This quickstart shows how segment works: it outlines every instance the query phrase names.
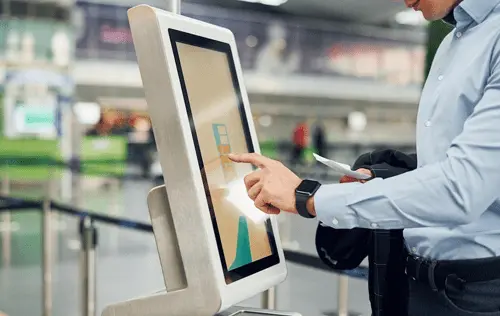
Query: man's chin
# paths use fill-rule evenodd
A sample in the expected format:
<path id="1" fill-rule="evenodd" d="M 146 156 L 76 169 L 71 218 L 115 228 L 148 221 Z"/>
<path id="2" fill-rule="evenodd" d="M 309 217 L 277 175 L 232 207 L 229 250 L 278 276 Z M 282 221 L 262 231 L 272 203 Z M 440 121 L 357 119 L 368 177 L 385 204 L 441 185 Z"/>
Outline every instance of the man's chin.
<path id="1" fill-rule="evenodd" d="M 443 19 L 444 17 L 444 16 L 442 17 L 431 13 L 427 14 L 424 12 L 422 12 L 424 19 L 428 21 L 429 22 L 437 21 Z"/>

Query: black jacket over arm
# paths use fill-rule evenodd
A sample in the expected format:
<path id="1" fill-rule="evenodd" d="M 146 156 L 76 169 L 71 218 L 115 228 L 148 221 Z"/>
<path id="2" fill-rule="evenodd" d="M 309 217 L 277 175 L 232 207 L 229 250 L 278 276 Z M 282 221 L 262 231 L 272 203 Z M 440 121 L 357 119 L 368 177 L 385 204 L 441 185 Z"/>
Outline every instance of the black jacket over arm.
<path id="1" fill-rule="evenodd" d="M 320 223 L 316 235 L 316 245 L 319 256 L 323 262 L 335 270 L 350 270 L 358 267 L 367 256 L 369 260 L 369 292 L 373 316 L 407 316 L 408 294 L 408 287 L 405 269 L 406 252 L 403 235 L 403 230 L 373 230 L 357 228 L 349 230 L 331 228 Z M 416 169 L 417 165 L 417 155 L 407 155 L 395 150 L 382 150 L 364 154 L 359 157 L 353 166 L 353 170 L 364 168 L 371 170 L 376 178 L 389 178 Z"/>

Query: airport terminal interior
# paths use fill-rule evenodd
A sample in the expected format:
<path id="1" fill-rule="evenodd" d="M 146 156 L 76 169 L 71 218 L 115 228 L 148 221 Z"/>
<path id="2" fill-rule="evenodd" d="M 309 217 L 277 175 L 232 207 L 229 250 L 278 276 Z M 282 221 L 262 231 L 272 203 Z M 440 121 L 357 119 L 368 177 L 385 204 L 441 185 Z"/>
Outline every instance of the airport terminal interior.
<path id="1" fill-rule="evenodd" d="M 157 143 L 165 145 L 161 152 L 178 151 L 178 146 L 153 133 L 152 123 L 160 120 L 151 116 L 136 53 L 133 34 L 126 11 L 143 3 L 164 10 L 170 9 L 166 0 L 0 0 L 0 316 L 99 316 L 107 306 L 164 290 L 165 282 L 146 197 L 153 188 L 165 184 L 174 193 L 176 178 L 164 174 Z M 326 183 L 338 182 L 341 175 L 315 161 L 314 153 L 351 166 L 361 154 L 378 149 L 393 148 L 408 153 L 414 152 L 417 108 L 432 49 L 428 36 L 430 27 L 419 13 L 408 10 L 402 1 L 379 0 L 359 1 L 325 0 L 181 0 L 181 15 L 231 30 L 242 72 L 240 84 L 245 86 L 251 115 L 241 122 L 237 108 L 226 112 L 218 103 L 208 112 L 203 108 L 218 101 L 214 91 L 232 90 L 231 74 L 213 70 L 227 62 L 226 54 L 184 44 L 176 45 L 189 96 L 191 125 L 198 133 L 199 156 L 206 162 L 201 169 L 211 192 L 225 255 L 226 282 L 237 271 L 283 248 L 288 272 L 286 281 L 262 293 L 255 293 L 238 305 L 295 312 L 304 316 L 341 315 L 371 315 L 365 273 L 339 275 L 320 262 L 314 241 L 318 222 L 283 213 L 275 217 L 282 245 L 274 246 L 270 223 L 248 224 L 248 219 L 218 205 L 211 183 L 228 183 L 249 170 L 236 168 L 222 156 L 233 151 L 245 151 L 249 135 L 234 130 L 256 129 L 254 142 L 265 156 L 281 161 L 300 176 Z M 223 102 L 232 103 L 242 98 L 226 91 Z M 185 165 L 181 160 L 169 163 L 169 168 Z M 193 96 L 198 88 L 202 96 Z M 205 125 L 208 118 L 216 123 Z"/>

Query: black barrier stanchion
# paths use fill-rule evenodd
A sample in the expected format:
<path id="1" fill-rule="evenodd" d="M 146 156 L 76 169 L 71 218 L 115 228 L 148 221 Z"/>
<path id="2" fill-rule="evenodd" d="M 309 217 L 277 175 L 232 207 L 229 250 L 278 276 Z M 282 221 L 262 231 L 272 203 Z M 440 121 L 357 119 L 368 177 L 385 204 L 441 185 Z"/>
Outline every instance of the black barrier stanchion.
<path id="1" fill-rule="evenodd" d="M 64 213 L 82 218 L 91 218 L 92 220 L 112 225 L 120 226 L 121 227 L 136 230 L 150 233 L 153 232 L 152 225 L 138 222 L 127 219 L 115 217 L 110 217 L 105 215 L 93 213 L 87 211 L 75 209 L 58 203 L 52 202 L 52 208 Z"/>
<path id="2" fill-rule="evenodd" d="M 368 267 L 360 267 L 353 270 L 340 271 L 338 270 L 333 270 L 321 261 L 319 257 L 314 255 L 307 254 L 295 251 L 284 250 L 285 258 L 287 262 L 291 262 L 300 265 L 315 269 L 346 276 L 354 278 L 368 280 Z"/>
<path id="3" fill-rule="evenodd" d="M 71 172 L 76 173 L 81 173 L 82 171 L 82 163 L 79 157 L 72 157 L 69 161 L 67 165 Z"/>
<path id="4" fill-rule="evenodd" d="M 85 217 L 80 220 L 80 230 L 81 252 L 80 256 L 81 264 L 81 277 L 82 285 L 81 292 L 82 316 L 96 316 L 96 250 L 98 242 L 98 233 L 93 220 L 91 217 Z"/>

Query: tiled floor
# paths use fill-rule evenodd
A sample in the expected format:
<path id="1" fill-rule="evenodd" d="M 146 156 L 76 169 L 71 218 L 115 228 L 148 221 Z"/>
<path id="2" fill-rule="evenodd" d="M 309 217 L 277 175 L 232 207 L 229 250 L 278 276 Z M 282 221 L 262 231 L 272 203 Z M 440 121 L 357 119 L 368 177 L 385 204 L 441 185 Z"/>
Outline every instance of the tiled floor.
<path id="1" fill-rule="evenodd" d="M 100 241 L 98 254 L 97 279 L 97 309 L 98 315 L 107 304 L 158 291 L 163 287 L 160 268 L 152 235 L 140 232 L 123 230 L 105 225 L 99 225 Z M 41 316 L 41 270 L 39 264 L 39 229 L 34 229 L 40 225 L 32 222 L 39 220 L 36 214 L 23 218 L 18 218 L 20 226 L 17 234 L 32 237 L 16 239 L 17 244 L 24 245 L 22 249 L 13 249 L 17 262 L 10 267 L 0 267 L 0 310 L 11 316 Z M 278 309 L 296 311 L 306 316 L 319 316 L 326 312 L 335 310 L 337 303 L 337 275 L 289 264 L 289 277 L 278 289 Z M 53 316 L 80 316 L 80 308 L 78 252 L 77 219 L 60 216 L 59 221 L 57 259 L 54 268 Z M 107 191 L 101 188 L 88 189 L 85 193 L 85 207 L 97 211 L 117 215 L 144 222 L 149 222 L 145 196 L 153 184 L 148 182 L 130 181 L 122 184 L 120 189 Z M 316 222 L 303 220 L 297 217 L 288 216 L 293 237 L 297 240 L 301 251 L 314 253 L 314 235 Z M 351 280 L 349 302 L 351 309 L 364 315 L 369 315 L 367 288 L 365 281 Z M 260 296 L 256 296 L 241 305 L 257 307 L 260 303 Z"/>

